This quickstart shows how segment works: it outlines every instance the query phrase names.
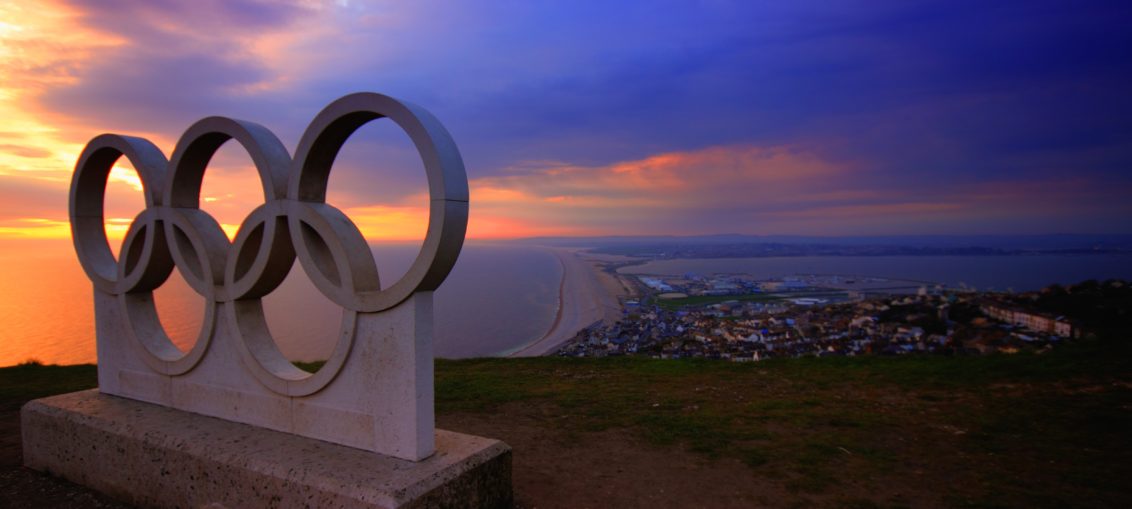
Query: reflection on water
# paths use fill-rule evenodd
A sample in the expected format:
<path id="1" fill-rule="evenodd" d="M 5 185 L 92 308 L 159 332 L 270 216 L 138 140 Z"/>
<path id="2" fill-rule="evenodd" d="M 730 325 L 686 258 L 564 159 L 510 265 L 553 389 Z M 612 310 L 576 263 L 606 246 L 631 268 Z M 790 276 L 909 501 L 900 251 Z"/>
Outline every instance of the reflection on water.
<path id="1" fill-rule="evenodd" d="M 550 327 L 557 305 L 560 266 L 552 255 L 536 248 L 475 243 L 466 245 L 452 273 L 435 295 L 435 349 L 437 356 L 454 358 L 493 355 L 538 338 Z M 68 245 L 37 254 L 5 251 L 0 259 L 0 322 L 3 326 L 0 342 L 0 366 L 12 365 L 32 358 L 47 363 L 69 364 L 95 362 L 92 288 Z M 341 309 L 319 293 L 297 262 L 282 285 L 263 300 L 269 327 L 284 355 L 293 360 L 324 360 L 331 352 L 340 325 Z M 156 292 L 155 298 L 162 323 L 173 340 L 183 350 L 190 348 L 196 339 L 204 309 L 204 302 L 177 273 Z M 391 285 L 407 270 L 419 248 L 394 245 L 374 249 L 383 286 Z"/>
<path id="2" fill-rule="evenodd" d="M 195 292 L 184 279 L 179 270 L 174 270 L 169 279 L 154 292 L 154 302 L 162 325 L 173 344 L 179 348 L 182 352 L 186 352 L 194 346 L 200 334 L 205 312 L 205 299 Z"/>
<path id="3" fill-rule="evenodd" d="M 10 365 L 32 359 L 38 359 L 44 362 L 67 364 L 90 362 L 94 360 L 92 287 L 73 253 L 57 249 L 50 253 L 24 253 L 22 257 L 9 251 L 0 261 L 0 344 L 0 366 Z"/>
<path id="4" fill-rule="evenodd" d="M 343 309 L 323 295 L 314 285 L 297 261 L 280 287 L 263 299 L 264 311 L 270 331 L 284 356 L 292 360 L 306 361 L 325 360 L 331 355 L 340 326 Z"/>
<path id="5" fill-rule="evenodd" d="M 435 296 L 436 331 L 435 346 L 437 356 L 454 358 L 490 355 L 517 347 L 541 336 L 551 324 L 556 309 L 561 268 L 554 256 L 540 249 L 499 244 L 467 244 L 453 272 Z M 1087 255 L 1077 256 L 933 257 L 814 257 L 659 261 L 626 268 L 625 272 L 670 274 L 743 272 L 769 278 L 802 273 L 838 273 L 934 281 L 956 286 L 961 283 L 981 289 L 1035 290 L 1051 283 L 1071 283 L 1091 278 L 1132 277 L 1132 255 Z M 0 367 L 31 359 L 60 364 L 95 362 L 92 288 L 67 244 L 41 253 L 7 250 L 0 252 Z M 283 354 L 293 360 L 324 360 L 332 350 L 340 323 L 341 309 L 318 292 L 297 263 L 281 287 L 264 299 L 269 327 Z M 156 293 L 160 318 L 177 345 L 186 350 L 195 342 L 203 311 L 203 301 L 177 274 Z M 375 249 L 383 285 L 391 285 L 409 268 L 418 247 L 393 245 Z"/>

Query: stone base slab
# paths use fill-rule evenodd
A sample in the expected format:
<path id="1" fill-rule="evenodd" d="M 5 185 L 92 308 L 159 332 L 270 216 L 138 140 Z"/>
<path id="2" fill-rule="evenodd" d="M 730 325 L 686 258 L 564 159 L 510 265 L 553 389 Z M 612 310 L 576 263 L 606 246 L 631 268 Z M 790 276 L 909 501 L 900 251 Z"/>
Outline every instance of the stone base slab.
<path id="1" fill-rule="evenodd" d="M 297 507 L 511 507 L 511 448 L 500 441 L 437 429 L 435 454 L 417 463 L 354 448 L 99 393 L 89 390 L 30 401 L 21 410 L 24 465 L 92 488 L 129 503 L 149 507 Z"/>

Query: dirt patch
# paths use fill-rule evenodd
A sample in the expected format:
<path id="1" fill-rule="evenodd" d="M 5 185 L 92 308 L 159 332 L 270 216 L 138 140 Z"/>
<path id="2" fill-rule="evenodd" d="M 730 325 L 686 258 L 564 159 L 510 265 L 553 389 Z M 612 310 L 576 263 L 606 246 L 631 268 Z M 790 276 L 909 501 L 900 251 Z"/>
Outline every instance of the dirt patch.
<path id="1" fill-rule="evenodd" d="M 19 467 L 22 463 L 22 449 L 20 436 L 19 417 L 18 410 L 5 410 L 0 411 L 0 468 L 7 469 L 15 467 Z"/>
<path id="2" fill-rule="evenodd" d="M 649 443 L 625 429 L 576 431 L 566 421 L 571 417 L 558 415 L 547 405 L 510 404 L 493 413 L 458 413 L 438 416 L 438 426 L 444 429 L 501 439 L 513 448 L 513 481 L 517 507 L 528 509 L 622 507 L 627 508 L 661 508 L 690 507 L 719 508 L 860 507 L 907 506 L 928 508 L 945 506 L 938 492 L 923 487 L 923 471 L 909 476 L 901 473 L 884 480 L 870 479 L 867 483 L 833 480 L 828 488 L 813 488 L 798 476 L 776 470 L 773 466 L 752 467 L 734 458 L 709 458 L 680 446 L 664 446 Z M 851 462 L 854 452 L 838 450 Z"/>

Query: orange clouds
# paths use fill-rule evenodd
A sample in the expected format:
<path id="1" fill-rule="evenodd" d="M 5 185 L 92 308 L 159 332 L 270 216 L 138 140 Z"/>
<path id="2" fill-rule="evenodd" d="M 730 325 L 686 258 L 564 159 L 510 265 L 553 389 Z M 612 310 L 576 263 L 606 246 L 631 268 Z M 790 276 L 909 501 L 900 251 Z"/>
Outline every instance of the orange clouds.
<path id="1" fill-rule="evenodd" d="M 75 82 L 78 73 L 96 51 L 120 44 L 120 39 L 83 28 L 75 10 L 57 2 L 7 2 L 0 5 L 0 65 L 0 118 L 5 119 L 0 131 L 0 177 L 4 177 L 4 196 L 0 196 L 5 202 L 16 202 L 15 206 L 0 213 L 0 237 L 17 238 L 52 238 L 69 236 L 65 204 L 71 171 L 82 146 L 69 140 L 71 136 L 46 120 L 44 112 L 35 108 L 35 101 L 44 90 Z M 47 189 L 57 190 L 60 197 L 57 201 L 46 203 L 31 198 L 42 196 Z M 15 194 L 29 192 L 28 198 Z"/>
<path id="2" fill-rule="evenodd" d="M 49 88 L 68 85 L 77 81 L 79 72 L 92 61 L 95 52 L 123 44 L 120 38 L 92 30 L 82 25 L 78 11 L 61 3 L 45 1 L 41 2 L 5 2 L 0 7 L 0 47 L 0 117 L 4 118 L 4 125 L 0 132 L 0 146 L 10 147 L 0 152 L 0 174 L 39 171 L 54 177 L 59 177 L 61 161 L 64 173 L 81 147 L 68 143 L 55 126 L 44 122 L 44 112 L 35 109 L 34 104 L 39 95 Z"/>
<path id="3" fill-rule="evenodd" d="M 662 153 L 638 160 L 620 162 L 600 167 L 589 167 L 558 165 L 520 175 L 484 178 L 477 181 L 478 186 L 500 192 L 524 192 L 533 197 L 561 202 L 603 198 L 589 203 L 606 204 L 612 199 L 644 203 L 661 203 L 674 204 L 700 201 L 703 197 L 693 196 L 706 192 L 746 195 L 753 187 L 780 192 L 798 190 L 811 184 L 814 179 L 831 176 L 844 171 L 809 154 L 783 148 L 737 147 L 712 147 L 696 151 Z"/>
<path id="4" fill-rule="evenodd" d="M 726 216 L 726 210 L 742 211 L 763 203 L 781 203 L 785 198 L 803 195 L 821 181 L 841 177 L 847 170 L 824 162 L 810 154 L 782 147 L 766 148 L 746 146 L 728 146 L 685 152 L 669 152 L 598 167 L 546 164 L 544 169 L 536 169 L 499 177 L 486 177 L 472 180 L 472 224 L 482 216 L 493 218 L 511 216 L 544 230 L 577 232 L 581 234 L 690 233 L 714 230 Z"/>
<path id="5" fill-rule="evenodd" d="M 183 104 L 175 90 L 160 81 L 166 73 L 145 62 L 186 61 L 179 67 L 217 87 L 207 90 L 196 87 L 182 91 L 220 101 L 281 89 L 318 61 L 305 46 L 312 37 L 336 33 L 335 25 L 315 19 L 332 15 L 332 7 L 310 3 L 267 5 L 215 2 L 150 5 L 139 3 L 129 12 L 112 12 L 97 5 L 72 5 L 63 1 L 47 0 L 40 2 L 0 2 L 0 119 L 0 185 L 0 238 L 68 238 L 66 201 L 72 169 L 85 141 L 117 124 L 126 124 L 125 133 L 147 137 L 170 155 L 176 134 L 160 123 L 138 121 L 127 113 L 136 98 L 148 117 L 173 120 L 179 107 L 220 114 Z M 242 165 L 227 165 L 221 156 L 210 168 L 201 202 L 231 237 L 246 213 L 263 201 L 257 193 L 254 170 L 243 171 Z M 141 187 L 136 175 L 124 160 L 111 174 L 106 202 L 107 232 L 112 241 L 120 239 L 133 216 L 140 210 L 141 196 L 128 196 Z M 94 87 L 150 90 L 153 94 L 126 93 L 115 103 L 90 99 L 83 91 L 89 82 Z M 76 89 L 79 109 L 45 105 L 45 96 L 66 89 Z M 203 64 L 218 65 L 201 55 L 251 70 L 236 79 Z M 391 231 L 388 224 L 364 218 L 377 231 Z M 126 25 L 134 30 L 117 30 Z"/>

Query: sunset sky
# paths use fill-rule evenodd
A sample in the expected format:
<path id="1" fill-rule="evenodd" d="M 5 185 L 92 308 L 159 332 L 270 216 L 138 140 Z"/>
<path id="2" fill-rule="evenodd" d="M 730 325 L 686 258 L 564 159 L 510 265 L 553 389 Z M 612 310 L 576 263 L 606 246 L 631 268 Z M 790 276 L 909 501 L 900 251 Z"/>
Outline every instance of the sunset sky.
<path id="1" fill-rule="evenodd" d="M 200 117 L 219 115 L 255 121 L 273 130 L 292 152 L 308 122 L 327 103 L 347 93 L 374 90 L 424 106 L 445 124 L 462 151 L 471 185 L 471 238 L 565 235 L 745 233 L 814 235 L 1132 233 L 1132 4 L 1126 1 L 699 1 L 581 2 L 503 1 L 452 2 L 153 0 L 41 1 L 0 3 L 0 240 L 67 239 L 67 190 L 76 159 L 88 139 L 105 132 L 146 136 L 169 155 L 182 131 Z M 362 128 L 345 148 L 332 175 L 330 202 L 345 210 L 371 238 L 409 238 L 422 234 L 427 202 L 421 166 L 407 138 L 386 121 Z M 250 160 L 238 146 L 224 146 L 206 175 L 203 205 L 231 230 L 263 198 Z M 128 165 L 112 175 L 107 229 L 119 234 L 143 205 Z"/>

